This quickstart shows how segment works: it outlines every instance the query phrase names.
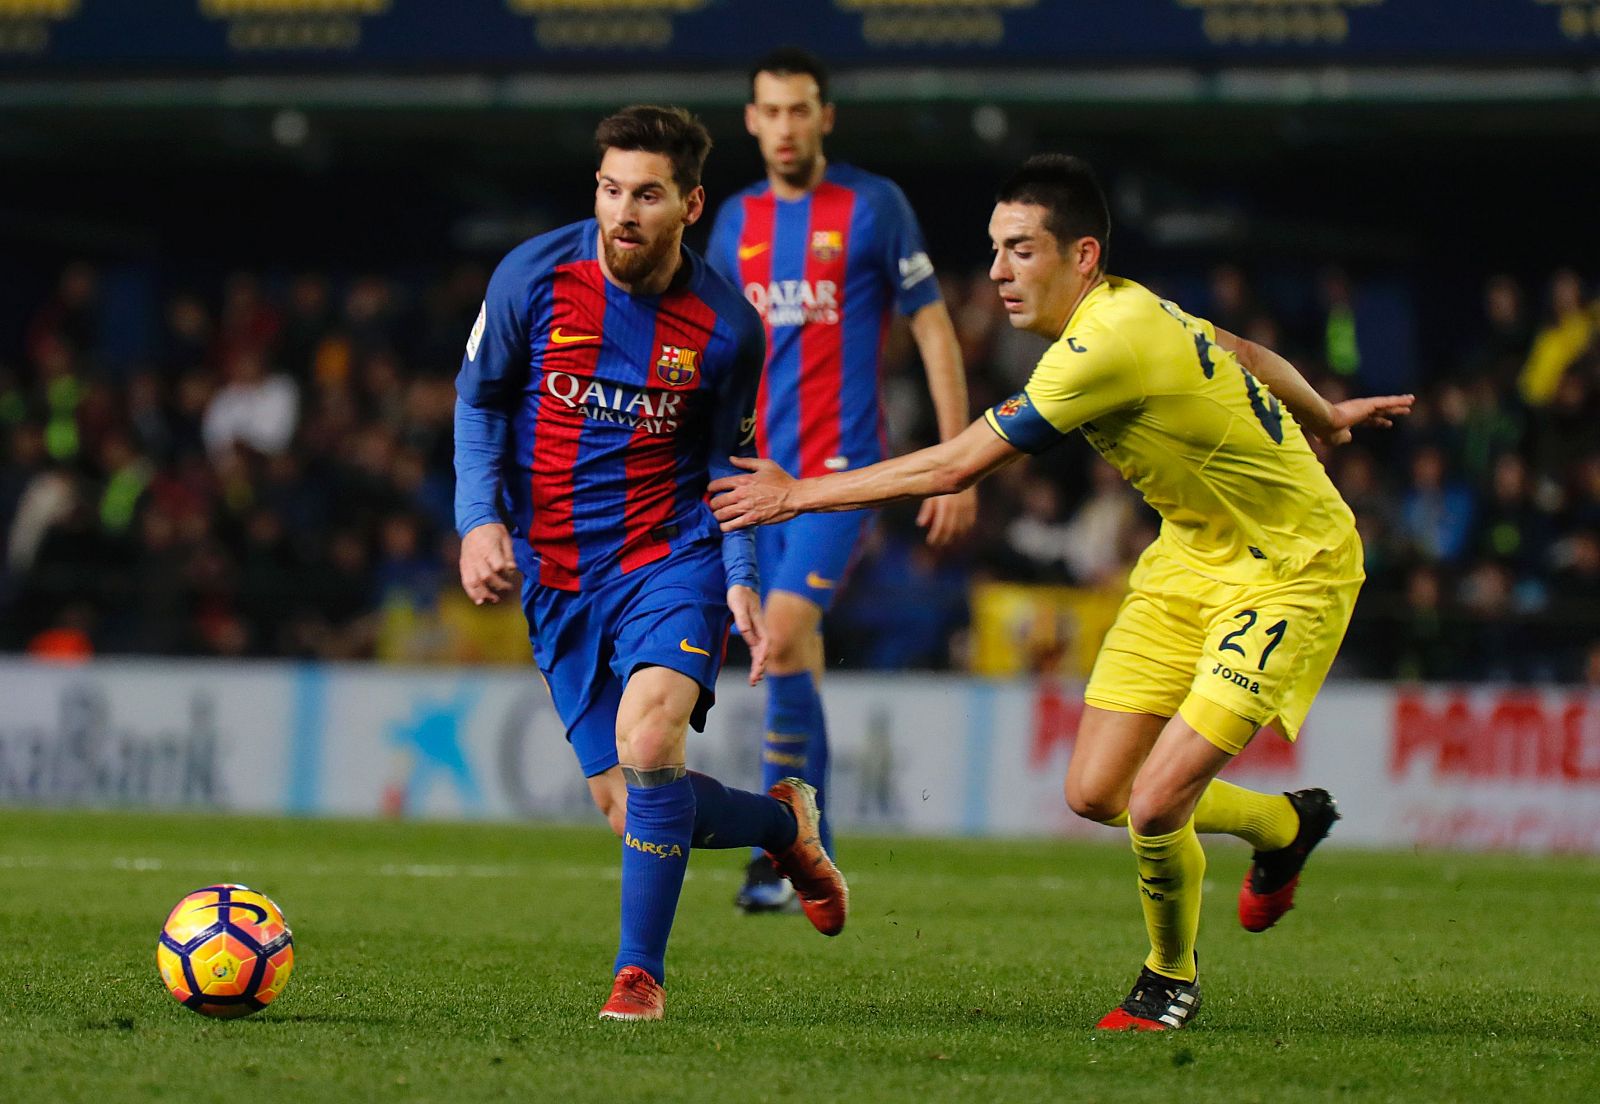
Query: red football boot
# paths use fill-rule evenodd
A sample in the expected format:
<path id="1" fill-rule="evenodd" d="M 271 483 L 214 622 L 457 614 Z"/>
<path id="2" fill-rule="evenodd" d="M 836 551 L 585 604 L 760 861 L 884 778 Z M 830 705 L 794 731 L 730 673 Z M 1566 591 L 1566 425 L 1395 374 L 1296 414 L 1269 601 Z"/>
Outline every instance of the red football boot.
<path id="1" fill-rule="evenodd" d="M 643 969 L 636 966 L 626 966 L 617 974 L 611 995 L 599 1014 L 599 1019 L 626 1021 L 661 1020 L 664 1014 L 664 989 Z"/>
<path id="2" fill-rule="evenodd" d="M 816 804 L 814 787 L 797 778 L 786 778 L 774 784 L 767 793 L 789 807 L 796 819 L 798 832 L 795 841 L 781 853 L 767 852 L 778 872 L 789 880 L 798 895 L 803 912 L 817 930 L 827 936 L 835 936 L 844 928 L 848 907 L 848 888 L 844 879 L 822 845 L 819 828 L 820 814 Z"/>
<path id="3" fill-rule="evenodd" d="M 1238 912 L 1241 925 L 1248 931 L 1261 932 L 1270 928 L 1292 907 L 1299 876 L 1311 851 L 1328 835 L 1334 822 L 1340 819 L 1335 801 L 1326 790 L 1309 789 L 1286 794 L 1299 816 L 1299 829 L 1293 842 L 1285 848 L 1268 852 L 1255 852 L 1241 888 L 1238 901 Z"/>
<path id="4" fill-rule="evenodd" d="M 1127 998 L 1098 1022 L 1096 1030 L 1117 1031 L 1159 1031 L 1174 1030 L 1184 1027 L 1200 1007 L 1201 999 L 1198 981 L 1188 982 L 1163 976 L 1144 968 Z"/>

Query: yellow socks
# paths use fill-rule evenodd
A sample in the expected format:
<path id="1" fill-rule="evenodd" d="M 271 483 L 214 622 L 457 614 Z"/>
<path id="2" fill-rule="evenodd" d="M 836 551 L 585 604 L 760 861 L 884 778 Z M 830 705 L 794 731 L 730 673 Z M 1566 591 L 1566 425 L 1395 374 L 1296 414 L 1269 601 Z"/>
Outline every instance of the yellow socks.
<path id="1" fill-rule="evenodd" d="M 1215 778 L 1203 792 L 1195 809 L 1193 824 L 1195 832 L 1229 834 L 1242 839 L 1258 851 L 1273 851 L 1289 846 L 1299 830 L 1299 817 L 1287 797 L 1281 794 L 1265 794 L 1243 788 Z"/>
<path id="2" fill-rule="evenodd" d="M 1138 871 L 1140 896 L 1152 949 L 1145 966 L 1161 975 L 1190 982 L 1197 978 L 1194 952 L 1198 929 L 1203 877 L 1207 866 L 1193 820 L 1180 829 L 1164 835 L 1142 836 L 1129 828 Z"/>

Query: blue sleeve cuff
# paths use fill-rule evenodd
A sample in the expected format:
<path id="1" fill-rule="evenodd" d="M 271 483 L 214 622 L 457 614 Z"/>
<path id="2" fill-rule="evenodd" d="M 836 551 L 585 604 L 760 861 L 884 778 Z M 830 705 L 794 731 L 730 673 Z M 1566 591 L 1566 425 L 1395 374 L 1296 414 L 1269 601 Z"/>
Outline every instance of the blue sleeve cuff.
<path id="1" fill-rule="evenodd" d="M 508 432 L 508 420 L 503 413 L 473 406 L 458 398 L 454 418 L 455 442 L 454 464 L 456 472 L 455 516 L 458 535 L 464 536 L 473 528 L 486 523 L 504 521 L 499 508 L 501 493 L 500 468 Z"/>
<path id="2" fill-rule="evenodd" d="M 1058 443 L 1066 436 L 1037 411 L 1025 391 L 1021 391 L 986 411 L 985 417 L 991 427 L 1005 440 L 1023 452 L 1038 454 Z"/>
<path id="3" fill-rule="evenodd" d="M 759 592 L 759 573 L 756 561 L 754 529 L 747 529 L 724 533 L 722 537 L 722 551 L 727 587 L 747 586 Z"/>

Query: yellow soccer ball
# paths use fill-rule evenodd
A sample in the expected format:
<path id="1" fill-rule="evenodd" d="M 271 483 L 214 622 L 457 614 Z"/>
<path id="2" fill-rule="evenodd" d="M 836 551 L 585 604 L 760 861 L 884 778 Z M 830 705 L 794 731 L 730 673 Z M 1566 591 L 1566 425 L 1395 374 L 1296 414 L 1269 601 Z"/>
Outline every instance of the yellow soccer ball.
<path id="1" fill-rule="evenodd" d="M 260 1011 L 280 995 L 292 972 L 294 958 L 292 934 L 278 906 L 269 898 L 242 885 L 220 884 L 194 891 L 178 902 L 166 920 L 157 944 L 157 964 L 163 982 L 174 999 L 197 1013 L 218 1018 L 236 1018 Z"/>

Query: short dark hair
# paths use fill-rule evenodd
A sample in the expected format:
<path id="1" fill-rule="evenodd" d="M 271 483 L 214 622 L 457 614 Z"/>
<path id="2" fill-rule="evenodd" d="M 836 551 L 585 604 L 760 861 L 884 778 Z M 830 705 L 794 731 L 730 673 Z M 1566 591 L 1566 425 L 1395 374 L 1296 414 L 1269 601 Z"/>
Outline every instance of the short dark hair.
<path id="1" fill-rule="evenodd" d="M 784 46 L 773 50 L 757 61 L 749 71 L 750 102 L 754 102 L 756 78 L 763 72 L 779 76 L 810 75 L 818 85 L 820 103 L 828 104 L 828 71 L 821 59 L 805 49 L 795 46 Z"/>
<path id="2" fill-rule="evenodd" d="M 608 149 L 641 151 L 663 155 L 671 161 L 674 181 L 682 192 L 687 194 L 700 184 L 705 162 L 712 145 L 711 136 L 702 122 L 683 108 L 646 105 L 633 105 L 624 108 L 601 121 L 594 134 L 598 158 L 602 159 Z"/>
<path id="3" fill-rule="evenodd" d="M 996 196 L 996 203 L 1015 203 L 1042 206 L 1046 211 L 1044 226 L 1062 245 L 1087 237 L 1095 239 L 1101 247 L 1101 267 L 1105 266 L 1109 248 L 1110 216 L 1104 192 L 1092 168 L 1082 158 L 1058 153 L 1033 155 L 1003 183 Z"/>

